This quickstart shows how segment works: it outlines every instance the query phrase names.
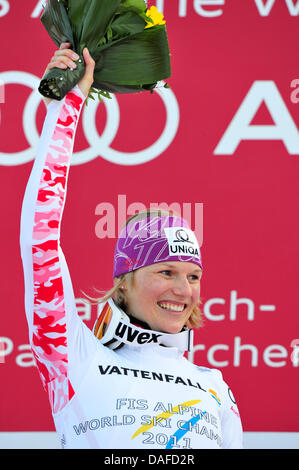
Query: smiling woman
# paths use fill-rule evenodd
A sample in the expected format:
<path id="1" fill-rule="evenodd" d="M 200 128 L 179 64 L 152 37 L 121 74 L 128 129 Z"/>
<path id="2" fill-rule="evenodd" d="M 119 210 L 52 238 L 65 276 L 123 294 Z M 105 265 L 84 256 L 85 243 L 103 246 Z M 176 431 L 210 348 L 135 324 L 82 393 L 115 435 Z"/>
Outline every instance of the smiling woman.
<path id="1" fill-rule="evenodd" d="M 124 289 L 127 289 L 127 301 L 128 311 L 136 318 L 145 322 L 154 330 L 169 333 L 179 333 L 183 327 L 187 325 L 193 310 L 199 303 L 200 289 L 200 278 L 194 274 L 194 267 L 192 263 L 184 262 L 169 262 L 168 266 L 164 264 L 151 265 L 138 269 L 133 279 L 133 283 L 127 287 L 125 283 Z"/>
<path id="2" fill-rule="evenodd" d="M 153 221 L 159 219 L 163 216 L 165 221 L 169 222 L 169 217 L 175 217 L 175 221 L 180 221 L 180 215 L 172 211 L 167 211 L 163 209 L 150 209 L 140 212 L 128 218 L 125 227 L 120 235 L 120 239 L 126 232 L 131 241 L 126 240 L 125 245 L 135 243 L 141 253 L 133 259 L 128 259 L 122 253 L 128 272 L 114 277 L 114 287 L 103 296 L 99 298 L 86 297 L 95 304 L 103 303 L 112 298 L 118 306 L 128 314 L 148 325 L 153 329 L 166 332 L 179 332 L 185 325 L 189 328 L 199 328 L 203 322 L 203 316 L 199 307 L 202 303 L 200 297 L 200 281 L 202 274 L 202 267 L 189 261 L 168 261 L 150 264 L 146 266 L 140 267 L 145 256 L 144 247 L 151 252 L 154 244 L 159 244 L 156 228 L 153 228 Z M 131 224 L 151 220 L 146 230 Z M 116 246 L 115 260 L 120 256 Z M 187 241 L 181 236 L 181 241 Z M 169 260 L 176 258 L 172 255 Z M 134 242 L 132 235 L 136 237 Z M 142 247 L 142 241 L 146 242 Z M 183 225 L 187 225 L 186 220 Z"/>
<path id="3" fill-rule="evenodd" d="M 83 54 L 86 66 L 83 78 L 63 99 L 48 101 L 47 113 L 36 157 L 26 189 L 22 210 L 20 242 L 25 281 L 25 304 L 31 346 L 41 379 L 48 395 L 57 432 L 64 448 L 146 449 L 227 448 L 242 448 L 242 427 L 233 396 L 219 371 L 196 366 L 185 358 L 184 353 L 192 350 L 192 328 L 198 326 L 201 320 L 199 309 L 202 268 L 201 255 L 197 239 L 185 220 L 176 214 L 157 211 L 147 211 L 130 218 L 120 234 L 115 247 L 113 277 L 115 286 L 102 300 L 102 309 L 92 332 L 78 315 L 70 274 L 60 244 L 60 230 L 75 134 L 81 111 L 93 80 L 94 60 L 85 48 Z M 70 66 L 70 60 L 77 62 L 78 58 L 67 44 L 62 44 L 47 68 Z"/>

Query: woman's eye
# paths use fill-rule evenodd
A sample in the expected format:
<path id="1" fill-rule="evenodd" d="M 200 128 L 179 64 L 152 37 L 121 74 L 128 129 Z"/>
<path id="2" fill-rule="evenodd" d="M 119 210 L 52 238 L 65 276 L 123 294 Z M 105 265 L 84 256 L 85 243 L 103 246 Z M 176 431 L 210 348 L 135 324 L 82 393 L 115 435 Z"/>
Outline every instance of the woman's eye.
<path id="1" fill-rule="evenodd" d="M 167 276 L 171 275 L 171 271 L 169 270 L 165 270 L 161 271 L 161 273 L 166 275 Z"/>

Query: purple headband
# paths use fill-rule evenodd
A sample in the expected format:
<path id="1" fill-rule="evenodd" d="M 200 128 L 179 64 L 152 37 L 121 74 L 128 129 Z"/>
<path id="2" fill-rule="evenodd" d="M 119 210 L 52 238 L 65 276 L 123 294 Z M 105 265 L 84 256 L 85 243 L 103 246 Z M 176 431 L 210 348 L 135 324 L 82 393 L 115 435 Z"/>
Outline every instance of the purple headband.
<path id="1" fill-rule="evenodd" d="M 139 268 L 156 263 L 168 261 L 186 261 L 194 263 L 202 268 L 201 254 L 196 236 L 185 220 L 178 216 L 161 215 L 137 220 L 133 220 L 126 226 L 122 230 L 117 241 L 115 249 L 113 277 L 130 272 Z"/>

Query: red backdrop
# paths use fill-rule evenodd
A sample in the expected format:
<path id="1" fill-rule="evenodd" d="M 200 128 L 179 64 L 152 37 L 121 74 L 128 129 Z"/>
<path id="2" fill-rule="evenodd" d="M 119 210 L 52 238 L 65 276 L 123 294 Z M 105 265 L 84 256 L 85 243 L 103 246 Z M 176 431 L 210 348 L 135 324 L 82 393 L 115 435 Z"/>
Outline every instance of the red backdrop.
<path id="1" fill-rule="evenodd" d="M 298 216 L 299 124 L 298 33 L 299 1 L 293 0 L 209 0 L 160 0 L 155 3 L 165 13 L 172 57 L 171 89 L 148 94 L 116 96 L 110 103 L 86 107 L 79 124 L 62 228 L 62 244 L 72 276 L 76 298 L 83 298 L 82 290 L 93 295 L 92 288 L 107 289 L 111 284 L 114 237 L 126 216 L 141 204 L 165 203 L 188 212 L 193 227 L 202 238 L 203 270 L 202 295 L 205 324 L 195 335 L 195 349 L 189 358 L 198 364 L 220 369 L 237 399 L 245 431 L 298 431 L 299 408 L 296 396 L 299 369 L 293 353 L 299 343 L 298 316 Z M 54 431 L 47 398 L 43 390 L 29 350 L 24 308 L 23 276 L 18 239 L 21 204 L 45 113 L 45 107 L 36 91 L 39 81 L 55 47 L 40 22 L 41 3 L 36 0 L 12 1 L 0 0 L 0 36 L 1 52 L 0 75 L 0 165 L 1 243 L 0 248 L 1 336 L 0 368 L 1 378 L 0 431 Z M 96 317 L 96 307 L 89 308 L 77 301 L 84 319 L 91 328 Z"/>

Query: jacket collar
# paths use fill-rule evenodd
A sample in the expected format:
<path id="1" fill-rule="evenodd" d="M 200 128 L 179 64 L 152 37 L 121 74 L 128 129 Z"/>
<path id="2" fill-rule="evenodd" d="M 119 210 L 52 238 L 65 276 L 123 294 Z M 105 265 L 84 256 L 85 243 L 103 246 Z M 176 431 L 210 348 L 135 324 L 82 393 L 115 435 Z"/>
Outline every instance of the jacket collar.
<path id="1" fill-rule="evenodd" d="M 193 330 L 184 327 L 182 331 L 175 334 L 159 332 L 153 330 L 145 323 L 141 322 L 135 318 L 128 315 L 116 305 L 113 299 L 109 299 L 107 303 L 103 305 L 102 311 L 106 312 L 103 318 L 109 318 L 105 327 L 105 331 L 103 336 L 99 339 L 101 343 L 113 349 L 118 349 L 125 344 L 131 345 L 135 347 L 141 347 L 147 344 L 158 344 L 165 347 L 174 347 L 183 352 L 192 350 L 193 344 Z"/>

